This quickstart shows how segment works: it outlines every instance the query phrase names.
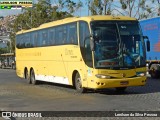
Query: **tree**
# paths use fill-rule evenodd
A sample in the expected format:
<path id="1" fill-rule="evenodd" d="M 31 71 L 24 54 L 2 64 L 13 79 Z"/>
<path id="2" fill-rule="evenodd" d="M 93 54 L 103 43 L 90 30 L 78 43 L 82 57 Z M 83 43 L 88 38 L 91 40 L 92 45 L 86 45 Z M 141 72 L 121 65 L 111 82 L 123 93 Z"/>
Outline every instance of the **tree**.
<path id="1" fill-rule="evenodd" d="M 155 8 L 152 6 L 154 2 L 154 0 L 119 0 L 120 5 L 115 4 L 113 5 L 114 9 L 113 8 L 112 13 L 122 15 L 133 17 L 138 18 L 136 19 L 141 19 L 145 18 L 152 17 L 153 13 L 152 15 L 152 10 Z"/>
<path id="2" fill-rule="evenodd" d="M 8 52 L 7 48 L 0 48 L 0 54 L 7 53 Z"/>
<path id="3" fill-rule="evenodd" d="M 88 3 L 89 8 L 91 15 L 100 15 L 104 14 L 113 15 L 120 15 L 133 17 L 139 19 L 154 17 L 156 15 L 160 15 L 160 1 L 158 0 L 89 0 Z"/>
<path id="4" fill-rule="evenodd" d="M 89 0 L 88 3 L 89 5 L 88 6 L 91 13 L 91 15 L 104 15 L 102 14 L 106 15 L 106 14 L 110 15 L 111 13 L 111 5 L 113 1 L 114 0 L 92 0 L 94 1 Z"/>
<path id="5" fill-rule="evenodd" d="M 156 13 L 157 16 L 160 16 L 160 0 L 152 0 L 152 2 L 156 5 L 158 6 L 155 6 L 153 11 L 155 11 L 152 13 Z"/>
<path id="6" fill-rule="evenodd" d="M 65 11 L 73 15 L 75 12 L 76 11 L 83 6 L 83 4 L 80 0 L 77 2 L 72 1 L 74 0 L 58 0 L 60 6 L 59 7 L 61 10 L 68 9 Z"/>

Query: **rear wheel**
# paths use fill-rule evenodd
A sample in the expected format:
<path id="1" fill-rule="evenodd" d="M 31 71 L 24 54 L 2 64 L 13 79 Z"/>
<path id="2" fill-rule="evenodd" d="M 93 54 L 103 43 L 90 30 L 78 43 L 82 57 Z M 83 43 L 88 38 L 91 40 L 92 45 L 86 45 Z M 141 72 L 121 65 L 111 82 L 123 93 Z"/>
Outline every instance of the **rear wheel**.
<path id="1" fill-rule="evenodd" d="M 35 75 L 34 70 L 31 70 L 30 77 L 31 82 L 34 86 L 35 85 L 37 84 L 37 80 L 35 79 Z"/>
<path id="2" fill-rule="evenodd" d="M 77 91 L 77 92 L 82 93 L 86 92 L 86 88 L 84 88 L 82 87 L 82 83 L 81 78 L 78 72 L 77 72 L 75 76 L 75 87 Z"/>
<path id="3" fill-rule="evenodd" d="M 31 82 L 29 74 L 27 68 L 25 71 L 25 76 L 24 76 L 28 83 L 31 84 Z"/>

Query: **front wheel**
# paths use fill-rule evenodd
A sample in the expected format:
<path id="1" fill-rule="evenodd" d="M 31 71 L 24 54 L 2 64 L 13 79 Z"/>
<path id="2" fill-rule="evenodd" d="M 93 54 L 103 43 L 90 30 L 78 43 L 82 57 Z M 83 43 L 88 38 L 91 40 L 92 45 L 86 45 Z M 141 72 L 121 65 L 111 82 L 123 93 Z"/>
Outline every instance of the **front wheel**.
<path id="1" fill-rule="evenodd" d="M 86 88 L 83 88 L 82 85 L 82 81 L 80 76 L 79 73 L 76 73 L 75 78 L 75 87 L 78 93 L 82 93 L 86 92 Z"/>
<path id="2" fill-rule="evenodd" d="M 35 75 L 34 70 L 31 70 L 30 77 L 31 82 L 34 86 L 35 85 L 37 84 L 37 80 L 35 79 Z"/>

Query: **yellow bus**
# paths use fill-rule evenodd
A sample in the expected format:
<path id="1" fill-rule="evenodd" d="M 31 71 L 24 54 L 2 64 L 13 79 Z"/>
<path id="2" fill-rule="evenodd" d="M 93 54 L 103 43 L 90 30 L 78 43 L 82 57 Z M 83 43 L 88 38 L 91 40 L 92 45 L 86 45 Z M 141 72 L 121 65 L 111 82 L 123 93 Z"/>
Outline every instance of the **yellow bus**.
<path id="1" fill-rule="evenodd" d="M 143 36 L 138 22 L 136 19 L 124 16 L 89 16 L 85 17 L 78 17 L 68 18 L 43 24 L 37 28 L 35 28 L 28 30 L 22 30 L 16 34 L 16 72 L 19 77 L 27 79 L 28 83 L 37 84 L 38 81 L 45 81 L 74 86 L 78 92 L 86 92 L 87 89 L 95 89 L 116 88 L 116 90 L 123 91 L 129 86 L 141 86 L 145 85 L 146 81 L 146 49 L 144 39 L 148 37 Z M 149 42 L 147 39 L 147 47 L 149 51 Z"/>

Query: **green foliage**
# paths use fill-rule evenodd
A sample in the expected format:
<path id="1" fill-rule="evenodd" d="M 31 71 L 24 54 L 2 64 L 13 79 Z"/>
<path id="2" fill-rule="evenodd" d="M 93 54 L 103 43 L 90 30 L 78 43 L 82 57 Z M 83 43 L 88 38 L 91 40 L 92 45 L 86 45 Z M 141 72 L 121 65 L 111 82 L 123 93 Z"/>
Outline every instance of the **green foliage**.
<path id="1" fill-rule="evenodd" d="M 118 12 L 117 14 L 128 16 L 138 18 L 136 19 L 141 19 L 151 17 L 153 16 L 153 9 L 155 5 L 154 6 L 154 2 L 158 1 L 156 0 L 119 0 L 119 2 L 121 6 L 121 8 L 115 8 L 116 12 Z"/>
<path id="2" fill-rule="evenodd" d="M 105 14 L 103 15 L 109 14 L 110 16 L 111 12 L 111 5 L 113 1 L 114 0 L 89 0 L 88 2 L 89 6 L 88 4 L 89 8 L 89 9 L 91 13 L 91 15 L 102 15 Z"/>
<path id="3" fill-rule="evenodd" d="M 158 0 L 117 0 L 89 0 L 88 3 L 88 7 L 91 14 L 92 15 L 103 15 L 101 14 L 123 15 L 138 18 L 136 19 L 140 19 L 152 17 L 156 15 L 160 15 L 160 1 Z"/>
<path id="4" fill-rule="evenodd" d="M 80 0 L 77 2 L 76 2 L 73 0 L 58 0 L 59 2 L 59 3 L 61 10 L 62 10 L 66 9 L 66 13 L 67 12 L 73 15 L 73 13 L 83 6 L 83 4 Z"/>
<path id="5" fill-rule="evenodd" d="M 7 53 L 8 51 L 8 49 L 6 48 L 0 48 L 0 54 Z"/>

